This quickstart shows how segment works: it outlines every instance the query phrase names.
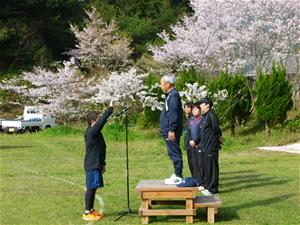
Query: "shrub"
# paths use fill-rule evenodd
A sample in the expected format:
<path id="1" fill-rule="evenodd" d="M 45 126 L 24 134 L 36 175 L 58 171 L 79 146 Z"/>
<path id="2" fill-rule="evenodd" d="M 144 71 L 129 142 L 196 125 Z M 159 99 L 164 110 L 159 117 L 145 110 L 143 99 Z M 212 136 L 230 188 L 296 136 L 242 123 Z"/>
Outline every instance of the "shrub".
<path id="1" fill-rule="evenodd" d="M 283 128 L 286 129 L 291 132 L 300 133 L 300 116 L 298 117 L 294 118 L 296 119 L 286 121 L 283 125 Z"/>
<path id="2" fill-rule="evenodd" d="M 286 80 L 286 71 L 283 65 L 277 65 L 273 64 L 271 74 L 267 74 L 262 72 L 261 71 L 256 82 L 255 93 L 256 99 L 255 103 L 256 111 L 257 118 L 265 123 L 266 131 L 269 131 L 269 127 L 278 124 L 283 123 L 287 116 L 287 111 L 292 108 L 293 104 L 292 97 L 292 86 L 288 80 Z"/>
<path id="3" fill-rule="evenodd" d="M 234 135 L 235 133 L 235 128 L 236 124 L 241 125 L 245 123 L 248 119 L 251 113 L 251 107 L 252 103 L 250 90 L 248 86 L 245 78 L 242 74 L 236 75 L 230 74 L 226 71 L 222 71 L 218 79 L 215 80 L 210 83 L 208 88 L 210 93 L 213 93 L 211 97 L 214 98 L 214 95 L 220 91 L 226 89 L 228 94 L 227 99 L 222 101 L 218 101 L 218 105 L 215 105 L 215 110 L 219 117 L 221 122 L 224 123 L 228 122 L 231 127 L 231 134 Z"/>
<path id="4" fill-rule="evenodd" d="M 198 82 L 199 85 L 201 85 L 205 84 L 206 80 L 205 75 L 200 72 L 199 72 L 192 68 L 192 69 L 181 70 L 178 75 L 177 78 L 176 85 L 176 89 L 179 91 L 181 91 L 186 88 L 186 83 L 188 83 L 192 84 L 196 82 Z"/>
<path id="5" fill-rule="evenodd" d="M 56 126 L 55 127 L 46 129 L 40 132 L 39 135 L 46 136 L 56 136 L 73 135 L 83 135 L 84 133 L 84 131 L 82 130 L 69 127 L 60 125 Z"/>

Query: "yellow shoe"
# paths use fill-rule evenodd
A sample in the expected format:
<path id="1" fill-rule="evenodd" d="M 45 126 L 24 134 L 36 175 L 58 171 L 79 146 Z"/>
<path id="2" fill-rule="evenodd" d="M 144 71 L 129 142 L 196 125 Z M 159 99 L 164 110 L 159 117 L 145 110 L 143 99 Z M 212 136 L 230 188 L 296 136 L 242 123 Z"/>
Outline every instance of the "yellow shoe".
<path id="1" fill-rule="evenodd" d="M 99 216 L 97 216 L 92 213 L 88 214 L 83 214 L 82 219 L 88 221 L 96 221 L 101 219 L 101 217 Z"/>
<path id="2" fill-rule="evenodd" d="M 103 212 L 97 212 L 97 211 L 93 209 L 91 212 L 93 215 L 101 217 L 100 218 L 101 220 L 104 216 Z"/>

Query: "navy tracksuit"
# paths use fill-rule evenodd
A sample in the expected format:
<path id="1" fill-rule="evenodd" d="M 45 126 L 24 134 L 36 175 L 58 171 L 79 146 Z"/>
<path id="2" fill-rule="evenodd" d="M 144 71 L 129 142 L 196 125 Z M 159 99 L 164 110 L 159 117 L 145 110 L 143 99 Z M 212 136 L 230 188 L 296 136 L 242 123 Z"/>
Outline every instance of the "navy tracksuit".
<path id="1" fill-rule="evenodd" d="M 182 153 L 180 147 L 180 137 L 182 133 L 183 125 L 183 113 L 180 95 L 179 95 L 178 91 L 174 88 L 167 94 L 164 106 L 162 111 L 160 115 L 160 131 L 165 141 L 169 156 L 173 163 L 175 175 L 182 178 L 183 162 L 182 157 Z M 168 140 L 168 131 L 175 132 L 175 137 L 176 137 L 175 141 Z"/>
<path id="2" fill-rule="evenodd" d="M 203 127 L 203 117 L 201 116 L 197 118 L 192 118 L 188 120 L 187 128 L 188 126 L 187 135 L 189 140 L 187 141 L 194 140 L 196 144 L 196 147 L 192 148 L 190 145 L 190 148 L 192 153 L 191 160 L 193 171 L 193 177 L 197 180 L 197 184 L 198 186 L 202 186 L 204 187 L 206 183 L 206 179 L 204 171 L 204 157 L 203 153 L 200 148 L 201 145 L 197 139 L 200 134 L 201 130 Z"/>

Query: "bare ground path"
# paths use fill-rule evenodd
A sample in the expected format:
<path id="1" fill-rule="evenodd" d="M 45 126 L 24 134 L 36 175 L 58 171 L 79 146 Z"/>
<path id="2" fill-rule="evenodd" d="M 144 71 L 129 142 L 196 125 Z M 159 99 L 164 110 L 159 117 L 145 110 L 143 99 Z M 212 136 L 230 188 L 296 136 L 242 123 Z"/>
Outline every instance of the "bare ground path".
<path id="1" fill-rule="evenodd" d="M 300 154 L 300 142 L 298 143 L 296 143 L 283 146 L 274 146 L 262 147 L 258 147 L 259 150 L 273 151 L 284 152 L 292 153 L 296 153 Z"/>

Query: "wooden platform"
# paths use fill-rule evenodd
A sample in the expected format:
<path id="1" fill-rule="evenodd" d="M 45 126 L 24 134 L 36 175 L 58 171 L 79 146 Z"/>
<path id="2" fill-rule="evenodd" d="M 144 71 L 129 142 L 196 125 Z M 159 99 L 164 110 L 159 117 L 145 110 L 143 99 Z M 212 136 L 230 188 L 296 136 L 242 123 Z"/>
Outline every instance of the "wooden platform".
<path id="1" fill-rule="evenodd" d="M 214 219 L 215 209 L 221 205 L 220 199 L 213 197 L 199 196 L 195 196 L 198 191 L 197 187 L 178 187 L 175 185 L 166 185 L 163 180 L 141 180 L 136 187 L 136 191 L 140 193 L 141 200 L 141 204 L 139 212 L 142 217 L 142 224 L 149 224 L 149 216 L 171 215 L 182 216 L 186 216 L 186 223 L 193 223 L 193 218 L 196 214 L 196 209 L 202 207 L 206 207 L 208 210 L 208 223 L 214 223 Z M 167 206 L 172 205 L 180 205 L 184 207 L 181 209 L 168 208 L 166 209 L 154 209 L 153 206 L 156 205 L 163 205 Z"/>

